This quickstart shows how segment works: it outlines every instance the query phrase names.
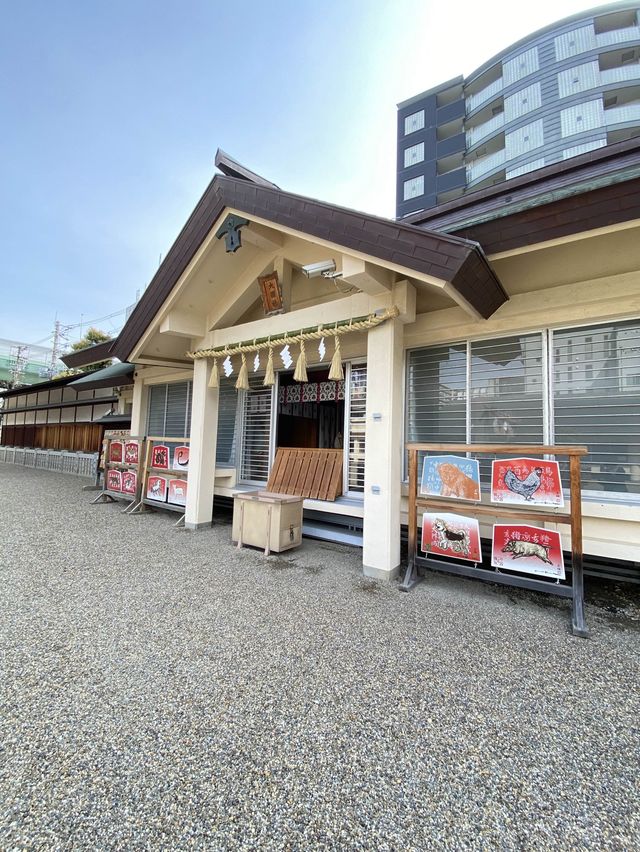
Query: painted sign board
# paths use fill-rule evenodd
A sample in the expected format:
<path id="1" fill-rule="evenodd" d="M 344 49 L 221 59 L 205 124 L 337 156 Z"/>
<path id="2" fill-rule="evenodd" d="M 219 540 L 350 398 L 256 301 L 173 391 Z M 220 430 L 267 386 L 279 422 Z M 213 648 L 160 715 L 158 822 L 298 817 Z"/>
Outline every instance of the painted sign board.
<path id="1" fill-rule="evenodd" d="M 125 463 L 135 465 L 139 464 L 139 445 L 138 441 L 133 440 L 125 442 L 124 446 L 124 459 Z"/>
<path id="2" fill-rule="evenodd" d="M 558 462 L 527 458 L 512 458 L 510 459 L 497 459 L 492 462 L 491 502 L 497 503 L 518 504 L 540 506 L 563 507 L 564 501 Z"/>
<path id="3" fill-rule="evenodd" d="M 457 499 L 479 501 L 481 492 L 478 460 L 454 455 L 425 456 L 423 467 L 420 491 L 421 495 L 447 497 Z"/>
<path id="4" fill-rule="evenodd" d="M 172 468 L 176 470 L 182 470 L 187 471 L 189 466 L 189 446 L 176 446 L 173 450 L 173 455 Z"/>
<path id="5" fill-rule="evenodd" d="M 482 562 L 479 526 L 477 519 L 450 513 L 433 513 L 425 512 L 423 517 L 421 549 L 429 555 L 435 554 L 477 563 Z"/>
<path id="6" fill-rule="evenodd" d="M 120 441 L 111 441 L 109 449 L 109 463 L 121 463 L 123 460 L 123 443 Z"/>
<path id="7" fill-rule="evenodd" d="M 565 573 L 560 534 L 555 531 L 529 525 L 511 524 L 495 524 L 493 528 L 492 551 L 491 563 L 493 567 L 564 580 Z"/>
<path id="8" fill-rule="evenodd" d="M 120 492 L 122 489 L 121 473 L 117 470 L 107 470 L 107 490 L 116 492 Z"/>
<path id="9" fill-rule="evenodd" d="M 137 474 L 133 471 L 128 470 L 122 472 L 122 492 L 135 495 L 137 488 Z"/>
<path id="10" fill-rule="evenodd" d="M 174 504 L 184 506 L 186 505 L 187 491 L 188 484 L 186 479 L 170 479 L 168 487 L 168 502 Z"/>
<path id="11" fill-rule="evenodd" d="M 160 502 L 166 502 L 167 496 L 167 480 L 165 477 L 153 476 L 149 476 L 147 483 L 147 488 L 146 497 L 149 499 Z"/>
<path id="12" fill-rule="evenodd" d="M 169 469 L 169 462 L 170 454 L 169 447 L 165 445 L 157 445 L 153 447 L 151 457 L 151 467 L 161 469 Z"/>

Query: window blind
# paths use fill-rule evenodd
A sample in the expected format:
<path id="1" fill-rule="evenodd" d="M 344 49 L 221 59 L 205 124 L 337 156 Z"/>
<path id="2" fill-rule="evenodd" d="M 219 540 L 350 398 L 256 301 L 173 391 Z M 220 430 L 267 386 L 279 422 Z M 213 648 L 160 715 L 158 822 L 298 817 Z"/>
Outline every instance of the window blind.
<path id="1" fill-rule="evenodd" d="M 234 466 L 236 462 L 236 429 L 239 395 L 235 388 L 233 381 L 222 378 L 220 382 L 216 457 L 216 464 Z"/>
<path id="2" fill-rule="evenodd" d="M 268 480 L 272 397 L 272 387 L 262 387 L 262 377 L 250 377 L 250 390 L 244 392 L 244 422 L 240 476 L 242 480 L 252 482 L 263 483 Z"/>
<path id="3" fill-rule="evenodd" d="M 162 437 L 189 437 L 190 433 L 192 382 L 177 382 L 151 386 L 150 390 L 147 426 L 147 435 Z"/>
<path id="4" fill-rule="evenodd" d="M 348 490 L 352 492 L 363 493 L 364 489 L 366 409 L 366 395 L 367 369 L 366 365 L 351 365 L 350 385 L 349 438 L 348 445 Z"/>
<path id="5" fill-rule="evenodd" d="M 640 494 L 640 321 L 635 321 L 558 331 L 552 334 L 553 373 L 554 442 L 558 444 L 585 444 L 591 452 L 582 462 L 583 489 L 598 492 L 622 492 Z"/>

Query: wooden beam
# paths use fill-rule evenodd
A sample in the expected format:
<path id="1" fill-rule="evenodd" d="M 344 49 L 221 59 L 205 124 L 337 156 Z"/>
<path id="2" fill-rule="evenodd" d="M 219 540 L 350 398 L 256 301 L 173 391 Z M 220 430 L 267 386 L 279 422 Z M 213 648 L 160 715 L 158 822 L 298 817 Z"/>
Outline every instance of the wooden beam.
<path id="1" fill-rule="evenodd" d="M 256 223 L 250 222 L 248 226 L 242 228 L 242 238 L 243 242 L 253 245 L 264 251 L 275 251 L 282 248 L 285 239 L 284 235 L 280 232 Z"/>
<path id="2" fill-rule="evenodd" d="M 246 312 L 260 295 L 256 277 L 272 271 L 275 257 L 275 251 L 267 255 L 262 254 L 249 263 L 247 267 L 238 276 L 223 296 L 217 300 L 214 307 L 207 317 L 207 327 L 210 331 L 217 327 L 226 327 L 232 325 Z"/>
<path id="3" fill-rule="evenodd" d="M 362 291 L 371 295 L 377 295 L 389 292 L 393 286 L 394 275 L 391 270 L 349 255 L 342 255 L 342 280 Z"/>
<path id="4" fill-rule="evenodd" d="M 159 331 L 160 334 L 168 334 L 180 337 L 191 338 L 201 337 L 206 332 L 205 320 L 203 316 L 176 311 L 170 311 L 160 324 Z"/>

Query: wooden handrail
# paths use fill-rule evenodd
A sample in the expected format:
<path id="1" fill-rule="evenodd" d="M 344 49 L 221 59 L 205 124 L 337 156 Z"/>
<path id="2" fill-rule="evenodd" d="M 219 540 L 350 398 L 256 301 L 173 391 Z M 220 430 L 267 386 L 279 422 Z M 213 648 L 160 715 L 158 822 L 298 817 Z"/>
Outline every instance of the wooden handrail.
<path id="1" fill-rule="evenodd" d="M 426 451 L 453 452 L 506 453 L 512 455 L 526 454 L 545 455 L 551 454 L 555 455 L 580 456 L 588 454 L 588 448 L 584 446 L 527 445 L 473 444 L 425 443 L 413 442 L 406 444 L 406 450 Z"/>

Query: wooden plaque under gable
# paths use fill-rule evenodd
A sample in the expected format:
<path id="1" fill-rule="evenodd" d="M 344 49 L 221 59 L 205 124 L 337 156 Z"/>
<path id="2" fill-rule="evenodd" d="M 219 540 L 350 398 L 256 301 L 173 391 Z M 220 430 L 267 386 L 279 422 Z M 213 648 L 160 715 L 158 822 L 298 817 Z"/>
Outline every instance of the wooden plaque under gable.
<path id="1" fill-rule="evenodd" d="M 258 282 L 260 287 L 263 306 L 266 315 L 283 312 L 283 307 L 282 292 L 277 271 L 275 271 L 266 275 L 258 277 Z"/>

